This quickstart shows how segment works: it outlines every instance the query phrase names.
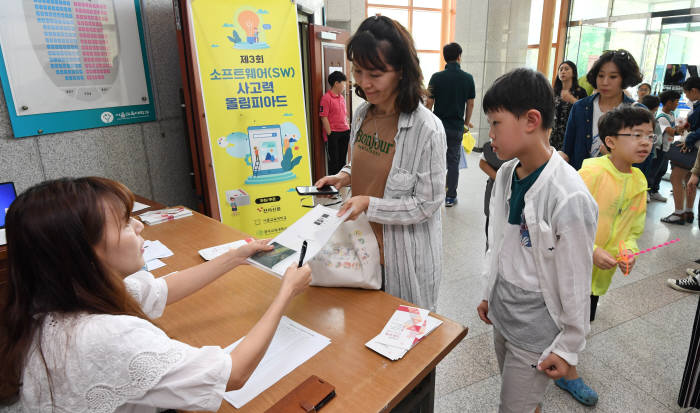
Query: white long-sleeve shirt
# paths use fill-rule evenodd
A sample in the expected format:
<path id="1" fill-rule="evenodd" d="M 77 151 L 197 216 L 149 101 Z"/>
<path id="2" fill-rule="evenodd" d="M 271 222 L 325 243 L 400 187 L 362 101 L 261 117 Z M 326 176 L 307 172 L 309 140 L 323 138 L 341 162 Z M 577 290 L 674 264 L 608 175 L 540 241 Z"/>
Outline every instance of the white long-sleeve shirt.
<path id="1" fill-rule="evenodd" d="M 593 248 L 597 225 L 597 205 L 578 173 L 559 156 L 554 150 L 549 161 L 534 184 L 525 195 L 525 205 L 523 211 L 528 227 L 539 283 L 547 309 L 560 331 L 552 343 L 541 355 L 540 362 L 553 352 L 572 365 L 578 364 L 578 354 L 585 348 L 585 337 L 590 329 L 590 301 Z M 507 220 L 513 173 L 519 161 L 515 159 L 504 164 L 498 171 L 490 203 L 489 238 L 489 249 L 486 254 L 484 275 L 486 283 L 482 299 L 489 301 L 499 268 L 499 260 L 515 259 L 508 251 L 503 251 L 504 231 Z"/>
<path id="2" fill-rule="evenodd" d="M 367 213 L 369 221 L 383 224 L 385 279 L 385 291 L 427 309 L 435 310 L 441 276 L 442 262 L 442 233 L 440 209 L 445 199 L 446 159 L 446 139 L 442 121 L 420 103 L 412 113 L 401 113 L 398 122 L 398 131 L 395 141 L 396 147 L 383 198 L 371 197 Z M 371 104 L 365 103 L 355 111 L 351 129 L 350 149 L 354 145 L 358 128 L 362 123 Z M 341 170 L 351 175 L 351 163 Z M 353 166 L 361 168 L 362 164 Z"/>
<path id="3" fill-rule="evenodd" d="M 68 413 L 90 412 L 105 413 L 155 413 L 160 408 L 215 411 L 219 409 L 230 373 L 232 364 L 230 355 L 218 347 L 196 348 L 170 338 L 152 323 L 137 317 L 98 314 L 61 315 L 52 313 L 46 316 L 41 335 L 43 353 L 52 379 L 53 401 L 49 390 L 45 367 L 35 341 L 29 352 L 23 373 L 19 402 L 7 407 L 0 407 L 0 412 L 15 413 L 43 412 Z M 134 296 L 149 317 L 156 318 L 162 314 L 167 300 L 167 286 L 163 278 L 155 279 L 149 272 L 141 271 L 124 279 L 128 292 Z"/>

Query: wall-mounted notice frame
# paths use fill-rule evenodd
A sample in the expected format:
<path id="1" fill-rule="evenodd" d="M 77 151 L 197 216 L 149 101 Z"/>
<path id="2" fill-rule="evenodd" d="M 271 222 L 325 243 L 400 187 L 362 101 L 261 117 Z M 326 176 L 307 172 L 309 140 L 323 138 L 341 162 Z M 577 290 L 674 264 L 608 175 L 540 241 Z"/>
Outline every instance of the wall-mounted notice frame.
<path id="1" fill-rule="evenodd" d="M 12 0 L 4 3 L 0 11 L 0 77 L 15 137 L 22 137 L 155 120 L 155 115 L 146 52 L 139 0 Z"/>

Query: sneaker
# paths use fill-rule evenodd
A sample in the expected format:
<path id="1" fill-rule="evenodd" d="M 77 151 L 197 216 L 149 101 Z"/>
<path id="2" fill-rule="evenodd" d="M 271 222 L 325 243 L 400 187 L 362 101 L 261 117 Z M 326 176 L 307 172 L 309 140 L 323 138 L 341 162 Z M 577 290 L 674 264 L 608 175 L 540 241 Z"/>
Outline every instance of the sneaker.
<path id="1" fill-rule="evenodd" d="M 445 199 L 445 206 L 447 207 L 451 207 L 457 204 L 457 198 L 447 197 Z"/>
<path id="2" fill-rule="evenodd" d="M 679 279 L 667 279 L 668 286 L 676 290 L 686 292 L 700 294 L 700 283 L 699 285 L 696 276 L 688 276 L 690 277 Z"/>
<path id="3" fill-rule="evenodd" d="M 686 274 L 690 277 L 697 276 L 695 275 L 700 275 L 700 269 L 688 268 L 686 270 Z"/>
<path id="4" fill-rule="evenodd" d="M 694 212 L 690 211 L 686 211 L 684 214 L 686 222 L 689 224 L 692 224 L 694 220 Z"/>
<path id="5" fill-rule="evenodd" d="M 658 192 L 654 192 L 649 194 L 651 200 L 662 202 L 667 202 L 667 198 L 663 196 Z"/>
<path id="6" fill-rule="evenodd" d="M 582 378 L 579 377 L 573 380 L 567 380 L 563 378 L 554 381 L 555 384 L 562 389 L 568 392 L 579 402 L 587 406 L 592 406 L 596 404 L 598 400 L 598 394 L 583 382 Z"/>

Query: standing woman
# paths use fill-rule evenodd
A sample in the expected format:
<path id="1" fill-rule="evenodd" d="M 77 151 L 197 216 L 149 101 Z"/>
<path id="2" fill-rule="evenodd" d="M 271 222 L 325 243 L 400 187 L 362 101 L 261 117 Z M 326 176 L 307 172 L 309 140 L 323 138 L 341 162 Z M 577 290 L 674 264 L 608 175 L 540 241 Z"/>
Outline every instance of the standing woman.
<path id="1" fill-rule="evenodd" d="M 170 338 L 150 320 L 162 314 L 166 305 L 185 298 L 245 261 L 252 253 L 272 249 L 262 241 L 256 241 L 226 253 L 208 262 L 157 279 L 144 269 L 142 223 L 130 217 L 134 200 L 132 193 L 123 184 L 103 178 L 90 177 L 48 181 L 27 190 L 13 202 L 7 214 L 9 281 L 0 312 L 0 410 L 12 412 L 81 412 L 152 413 L 165 409 L 217 411 L 220 407 L 224 391 L 241 388 L 250 376 L 267 349 L 285 308 L 293 297 L 301 293 L 311 280 L 309 267 L 288 268 L 278 294 L 259 321 L 231 353 L 214 346 L 197 348 Z"/>
<path id="2" fill-rule="evenodd" d="M 550 137 L 550 145 L 557 150 L 562 149 L 567 122 L 572 105 L 579 100 L 588 96 L 585 90 L 579 86 L 577 68 L 573 62 L 569 61 L 564 61 L 559 65 L 557 75 L 553 87 L 555 95 L 555 122 Z"/>
<path id="3" fill-rule="evenodd" d="M 635 101 L 623 94 L 625 88 L 639 84 L 642 79 L 639 68 L 635 60 L 626 50 L 621 50 L 608 51 L 601 55 L 587 74 L 586 79 L 598 91 L 592 95 L 578 101 L 572 106 L 566 129 L 563 148 L 565 157 L 576 170 L 580 169 L 585 158 L 596 157 L 605 154 L 605 149 L 598 131 L 598 121 L 604 113 L 623 104 L 631 104 Z"/>
<path id="4" fill-rule="evenodd" d="M 434 311 L 441 277 L 442 243 L 440 208 L 445 198 L 446 152 L 446 137 L 441 121 L 421 103 L 424 94 L 422 74 L 412 38 L 405 28 L 395 21 L 384 16 L 373 16 L 364 21 L 349 41 L 347 47 L 347 57 L 352 63 L 357 95 L 366 100 L 355 112 L 351 128 L 351 162 L 337 174 L 320 179 L 315 186 L 333 185 L 339 188 L 351 185 L 353 196 L 345 204 L 338 215 L 352 208 L 351 220 L 365 211 L 379 243 L 381 260 L 384 272 L 384 289 L 388 293 Z"/>

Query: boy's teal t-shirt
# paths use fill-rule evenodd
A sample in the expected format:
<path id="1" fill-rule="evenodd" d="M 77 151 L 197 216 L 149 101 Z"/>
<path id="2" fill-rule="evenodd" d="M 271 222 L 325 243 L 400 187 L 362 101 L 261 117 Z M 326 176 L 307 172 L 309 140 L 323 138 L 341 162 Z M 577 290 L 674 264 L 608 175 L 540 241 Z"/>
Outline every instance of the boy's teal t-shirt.
<path id="1" fill-rule="evenodd" d="M 516 171 L 517 167 L 513 171 L 509 209 L 508 223 L 512 225 L 520 225 L 522 214 L 524 207 L 524 196 L 537 179 L 547 164 L 547 161 L 545 163 L 523 179 L 518 179 Z"/>

